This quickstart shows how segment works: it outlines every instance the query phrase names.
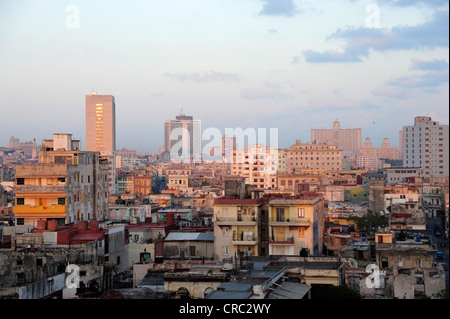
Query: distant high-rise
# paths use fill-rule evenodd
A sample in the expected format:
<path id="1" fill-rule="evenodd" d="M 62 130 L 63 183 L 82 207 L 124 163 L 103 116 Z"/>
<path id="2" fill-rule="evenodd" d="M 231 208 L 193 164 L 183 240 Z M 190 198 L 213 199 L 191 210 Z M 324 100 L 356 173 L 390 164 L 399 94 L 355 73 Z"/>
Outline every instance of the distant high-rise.
<path id="1" fill-rule="evenodd" d="M 311 129 L 311 142 L 318 144 L 325 144 L 330 143 L 334 145 L 339 149 L 344 150 L 353 150 L 355 151 L 361 148 L 362 142 L 362 137 L 361 128 L 345 129 L 341 129 L 339 121 L 336 120 L 333 124 L 333 129 Z"/>
<path id="2" fill-rule="evenodd" d="M 197 155 L 201 156 L 201 120 L 194 120 L 192 116 L 187 116 L 181 113 L 174 119 L 166 120 L 165 125 L 165 151 L 169 153 L 175 152 L 177 156 L 186 156 L 191 158 Z M 171 158 L 173 161 L 172 154 L 171 153 Z"/>
<path id="3" fill-rule="evenodd" d="M 221 146 L 222 154 L 222 158 L 224 162 L 230 163 L 232 160 L 233 156 L 233 152 L 237 150 L 236 143 L 236 136 L 230 137 L 226 135 L 225 134 L 222 138 L 222 148 Z"/>
<path id="4" fill-rule="evenodd" d="M 93 91 L 90 95 L 86 95 L 86 150 L 89 151 L 110 152 L 114 152 L 116 148 L 116 138 L 115 115 L 115 98 L 111 95 L 98 95 Z"/>
<path id="5" fill-rule="evenodd" d="M 110 190 L 113 194 L 115 191 L 115 162 L 116 140 L 115 102 L 114 96 L 110 95 L 99 95 L 95 92 L 91 92 L 91 94 L 86 96 L 86 151 L 94 151 L 99 152 L 102 157 L 108 159 L 110 170 L 108 181 L 110 186 Z"/>
<path id="6" fill-rule="evenodd" d="M 403 166 L 410 167 L 422 168 L 425 176 L 449 176 L 449 125 L 439 125 L 437 121 L 432 121 L 431 117 L 421 116 L 416 116 L 413 126 L 404 126 L 402 134 L 403 162 Z"/>

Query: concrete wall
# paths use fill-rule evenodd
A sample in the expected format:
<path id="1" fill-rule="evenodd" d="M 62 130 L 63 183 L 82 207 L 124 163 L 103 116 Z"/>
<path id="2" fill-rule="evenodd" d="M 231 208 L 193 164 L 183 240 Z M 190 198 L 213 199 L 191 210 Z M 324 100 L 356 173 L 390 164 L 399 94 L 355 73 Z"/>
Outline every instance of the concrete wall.
<path id="1" fill-rule="evenodd" d="M 169 281 L 165 280 L 164 285 L 166 291 L 175 292 L 181 287 L 186 288 L 189 292 L 190 296 L 196 298 L 204 298 L 206 290 L 211 288 L 215 290 L 223 283 L 219 281 L 218 282 L 208 281 L 204 282 L 200 281 Z"/>
<path id="2" fill-rule="evenodd" d="M 128 249 L 128 262 L 130 267 L 131 267 L 135 266 L 133 265 L 140 262 L 140 253 L 144 253 L 144 248 L 148 254 L 149 252 L 152 260 L 156 259 L 155 258 L 155 245 L 154 243 L 146 244 L 134 243 L 130 243 Z"/>
<path id="3" fill-rule="evenodd" d="M 180 241 L 176 242 L 165 242 L 164 251 L 164 258 L 205 258 L 207 259 L 214 258 L 214 242 L 194 241 Z M 195 247 L 195 254 L 191 255 L 190 249 L 191 245 Z M 184 250 L 184 256 L 182 256 L 182 250 Z"/>
<path id="4" fill-rule="evenodd" d="M 18 288 L 18 299 L 39 299 L 46 296 L 58 291 L 62 290 L 65 286 L 65 282 L 66 274 L 61 274 L 36 282 L 32 283 L 28 285 L 24 286 Z"/>
<path id="5" fill-rule="evenodd" d="M 58 275 L 65 271 L 67 252 L 62 250 L 32 251 L 20 251 L 2 250 L 0 253 L 0 296 L 9 296 L 8 288 L 16 286 L 26 285 Z M 16 291 L 12 293 L 19 293 Z"/>
<path id="6" fill-rule="evenodd" d="M 124 271 L 129 269 L 129 263 L 128 258 L 129 254 L 128 249 L 128 244 L 125 244 L 125 225 L 120 225 L 118 226 L 114 226 L 108 229 L 109 247 L 109 261 L 111 264 L 120 265 L 120 271 Z"/>

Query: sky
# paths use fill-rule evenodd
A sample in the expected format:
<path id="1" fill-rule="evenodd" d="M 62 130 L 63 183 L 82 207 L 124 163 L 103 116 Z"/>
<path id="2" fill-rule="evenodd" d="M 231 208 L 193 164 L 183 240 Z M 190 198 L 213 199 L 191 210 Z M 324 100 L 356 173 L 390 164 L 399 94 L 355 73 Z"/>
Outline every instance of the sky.
<path id="1" fill-rule="evenodd" d="M 278 147 L 288 147 L 297 141 L 310 142 L 310 129 L 329 129 L 337 119 L 343 128 L 362 128 L 362 139 L 370 138 L 374 147 L 380 147 L 384 137 L 388 138 L 392 146 L 399 146 L 398 133 L 404 126 L 413 125 L 415 116 L 425 115 L 442 124 L 449 124 L 449 0 L 309 0 L 98 0 L 94 1 L 72 0 L 0 0 L 0 146 L 6 146 L 12 136 L 23 141 L 50 139 L 53 133 L 70 133 L 85 146 L 85 96 L 93 90 L 100 94 L 114 95 L 116 103 L 116 149 L 126 148 L 156 154 L 159 147 L 164 145 L 164 120 L 175 118 L 181 111 L 201 121 L 202 129 L 216 128 L 225 134 L 225 128 L 266 128 L 268 141 L 270 128 L 278 128 Z"/>

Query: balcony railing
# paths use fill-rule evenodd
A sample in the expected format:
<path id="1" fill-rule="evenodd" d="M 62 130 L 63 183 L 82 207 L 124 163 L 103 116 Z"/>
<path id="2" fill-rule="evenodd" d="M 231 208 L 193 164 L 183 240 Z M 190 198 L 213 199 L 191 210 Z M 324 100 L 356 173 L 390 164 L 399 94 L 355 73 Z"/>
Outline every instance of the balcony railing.
<path id="1" fill-rule="evenodd" d="M 252 223 L 256 222 L 256 217 L 240 217 L 242 216 L 233 217 L 225 216 L 227 217 L 221 216 L 216 216 L 216 222 L 252 222 Z"/>
<path id="2" fill-rule="evenodd" d="M 20 205 L 16 205 L 13 209 L 13 213 L 20 215 L 32 215 L 36 214 L 45 215 L 54 215 L 65 214 L 66 212 L 66 206 L 64 205 L 48 205 L 42 206 Z"/>
<path id="3" fill-rule="evenodd" d="M 276 238 L 272 236 L 270 242 L 270 243 L 274 243 L 274 244 L 278 243 L 283 244 L 290 244 L 294 243 L 294 238 L 293 236 L 289 237 L 285 237 L 284 240 L 279 238 Z"/>
<path id="4" fill-rule="evenodd" d="M 310 223 L 310 218 L 282 218 L 278 217 L 276 218 L 272 218 L 270 222 L 273 223 Z"/>

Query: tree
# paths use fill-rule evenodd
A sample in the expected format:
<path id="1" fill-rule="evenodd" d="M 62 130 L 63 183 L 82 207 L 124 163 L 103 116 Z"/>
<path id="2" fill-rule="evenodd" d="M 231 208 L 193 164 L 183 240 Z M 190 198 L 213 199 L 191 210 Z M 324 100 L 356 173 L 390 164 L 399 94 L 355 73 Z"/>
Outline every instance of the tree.
<path id="1" fill-rule="evenodd" d="M 370 213 L 366 216 L 360 217 L 355 216 L 350 218 L 351 220 L 355 221 L 357 227 L 359 231 L 367 232 L 371 232 L 371 228 L 372 229 L 380 227 L 384 227 L 388 225 L 389 223 L 389 218 L 385 216 L 383 216 L 378 213 Z"/>
<path id="2" fill-rule="evenodd" d="M 438 292 L 439 293 L 432 294 L 432 297 L 435 299 L 449 299 L 449 297 L 447 293 L 446 289 L 444 289 Z"/>

